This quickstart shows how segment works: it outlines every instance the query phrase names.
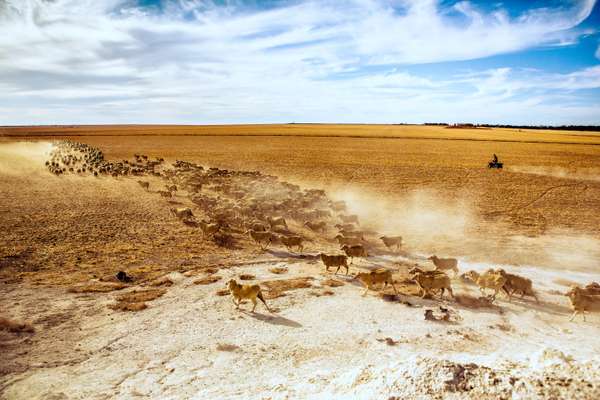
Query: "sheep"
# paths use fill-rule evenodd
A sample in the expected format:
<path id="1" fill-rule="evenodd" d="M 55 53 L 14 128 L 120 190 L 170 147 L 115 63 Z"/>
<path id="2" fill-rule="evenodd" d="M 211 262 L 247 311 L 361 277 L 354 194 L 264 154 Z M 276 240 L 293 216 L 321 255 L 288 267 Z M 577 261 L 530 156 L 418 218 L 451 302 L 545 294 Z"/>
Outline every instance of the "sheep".
<path id="1" fill-rule="evenodd" d="M 358 216 L 356 215 L 348 215 L 340 214 L 339 217 L 344 223 L 355 223 L 356 225 L 360 225 L 359 223 Z"/>
<path id="2" fill-rule="evenodd" d="M 341 229 L 340 231 L 339 229 L 339 234 L 345 237 L 350 237 L 360 239 L 360 240 L 364 240 L 363 232 L 361 231 L 351 230 L 347 230 Z"/>
<path id="3" fill-rule="evenodd" d="M 315 232 L 324 232 L 326 228 L 326 223 L 325 221 L 313 222 L 309 221 L 305 221 L 304 226 L 306 226 L 311 230 Z"/>
<path id="4" fill-rule="evenodd" d="M 340 249 L 343 250 L 351 259 L 351 265 L 353 262 L 353 258 L 356 257 L 368 257 L 368 255 L 366 249 L 361 245 L 353 245 L 351 246 L 345 245 Z"/>
<path id="5" fill-rule="evenodd" d="M 509 302 L 514 294 L 519 291 L 522 299 L 525 296 L 532 296 L 539 304 L 539 301 L 535 293 L 532 288 L 532 282 L 530 279 L 519 276 L 514 274 L 506 273 L 502 268 L 496 271 L 507 279 L 503 289 L 509 297 Z"/>
<path id="6" fill-rule="evenodd" d="M 171 214 L 181 220 L 188 219 L 189 219 L 193 217 L 193 213 L 191 209 L 187 207 L 183 208 L 170 208 L 170 210 Z"/>
<path id="7" fill-rule="evenodd" d="M 251 223 L 247 225 L 248 229 L 251 229 L 258 232 L 264 232 L 268 230 L 269 228 L 265 224 L 254 222 L 256 223 Z"/>
<path id="8" fill-rule="evenodd" d="M 447 290 L 454 299 L 454 295 L 451 286 L 450 278 L 444 273 L 440 271 L 424 271 L 418 268 L 413 268 L 408 272 L 419 287 L 422 293 L 421 298 L 423 298 L 433 290 L 441 289 L 440 300 L 443 300 L 444 291 Z"/>
<path id="9" fill-rule="evenodd" d="M 453 258 L 449 258 L 445 259 L 443 258 L 439 258 L 435 255 L 433 255 L 428 258 L 428 260 L 431 260 L 436 267 L 436 270 L 442 271 L 453 270 L 455 275 L 458 273 L 458 261 Z"/>
<path id="10" fill-rule="evenodd" d="M 586 286 L 584 289 L 586 293 L 584 294 L 595 295 L 600 295 L 600 284 L 596 283 L 598 282 L 593 282 L 590 284 L 586 285 Z"/>
<path id="11" fill-rule="evenodd" d="M 330 205 L 333 210 L 337 212 L 341 212 L 346 211 L 346 204 L 343 200 L 341 201 L 334 201 L 330 202 Z"/>
<path id="12" fill-rule="evenodd" d="M 316 218 L 331 218 L 331 212 L 327 210 L 314 210 L 314 214 Z"/>
<path id="13" fill-rule="evenodd" d="M 245 232 L 250 234 L 250 236 L 253 240 L 256 243 L 264 250 L 270 245 L 273 239 L 273 234 L 269 232 L 259 232 L 251 229 Z"/>
<path id="14" fill-rule="evenodd" d="M 297 247 L 299 252 L 302 252 L 304 248 L 303 245 L 303 238 L 299 236 L 281 236 L 280 238 L 281 242 L 285 245 L 287 249 L 291 251 L 292 247 Z"/>
<path id="15" fill-rule="evenodd" d="M 150 183 L 146 181 L 140 181 L 138 180 L 137 182 L 143 189 L 148 190 L 149 190 L 149 187 Z"/>
<path id="16" fill-rule="evenodd" d="M 491 269 L 482 274 L 480 274 L 475 271 L 470 271 L 465 274 L 465 277 L 471 280 L 478 285 L 481 292 L 485 297 L 485 289 L 491 289 L 495 291 L 491 297 L 492 301 L 495 299 L 500 290 L 502 290 L 507 282 L 507 278 L 501 274 Z"/>
<path id="17" fill-rule="evenodd" d="M 182 221 L 185 225 L 195 228 L 199 227 L 200 226 L 199 222 L 194 219 L 183 218 Z"/>
<path id="18" fill-rule="evenodd" d="M 373 285 L 379 283 L 383 283 L 383 289 L 385 289 L 389 283 L 393 288 L 395 293 L 398 294 L 397 290 L 394 284 L 392 276 L 392 272 L 384 268 L 381 268 L 367 273 L 365 272 L 356 274 L 354 278 L 359 280 L 365 287 L 365 291 L 362 295 L 363 297 L 367 294 L 368 290 L 373 289 Z"/>
<path id="19" fill-rule="evenodd" d="M 337 240 L 340 246 L 348 245 L 352 246 L 361 244 L 361 240 L 359 238 L 351 237 L 344 237 L 343 235 L 339 234 L 333 239 Z"/>
<path id="20" fill-rule="evenodd" d="M 202 221 L 198 223 L 203 233 L 203 236 L 207 237 L 212 236 L 220 230 L 220 225 L 217 223 L 211 223 L 204 221 Z"/>
<path id="21" fill-rule="evenodd" d="M 403 240 L 401 236 L 381 236 L 380 238 L 386 247 L 391 250 L 391 249 L 394 245 L 396 247 L 396 251 L 400 251 L 399 250 L 402 245 L 402 240 Z"/>
<path id="22" fill-rule="evenodd" d="M 573 321 L 573 320 L 577 314 L 582 314 L 584 322 L 586 321 L 585 316 L 585 311 L 600 311 L 600 296 L 591 294 L 585 289 L 583 289 L 575 285 L 570 291 L 566 293 L 570 300 L 574 311 L 569 321 Z"/>
<path id="23" fill-rule="evenodd" d="M 347 262 L 347 255 L 327 255 L 323 253 L 318 254 L 326 268 L 327 273 L 330 267 L 337 267 L 335 273 L 336 275 L 341 267 L 345 267 L 347 276 L 349 272 L 349 268 Z"/>
<path id="24" fill-rule="evenodd" d="M 285 219 L 282 217 L 271 218 L 273 217 L 267 217 L 267 221 L 272 229 L 276 226 L 282 226 L 288 229 L 288 226 Z"/>
<path id="25" fill-rule="evenodd" d="M 253 304 L 252 312 L 253 314 L 257 304 L 257 298 L 262 301 L 265 306 L 269 312 L 271 312 L 265 300 L 261 290 L 260 286 L 256 284 L 252 285 L 241 284 L 237 283 L 233 278 L 228 283 L 228 289 L 232 295 L 233 301 L 236 306 L 236 309 L 239 309 L 239 306 L 243 300 L 247 298 L 251 300 Z"/>
<path id="26" fill-rule="evenodd" d="M 337 224 L 333 225 L 339 230 L 342 230 L 353 231 L 356 229 L 355 225 L 351 223 L 347 224 Z"/>

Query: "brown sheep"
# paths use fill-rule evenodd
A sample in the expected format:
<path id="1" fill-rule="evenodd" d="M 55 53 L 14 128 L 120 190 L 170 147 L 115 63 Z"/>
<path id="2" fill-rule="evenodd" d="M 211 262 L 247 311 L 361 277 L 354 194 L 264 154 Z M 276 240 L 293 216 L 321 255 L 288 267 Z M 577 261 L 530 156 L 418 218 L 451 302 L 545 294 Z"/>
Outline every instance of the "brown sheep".
<path id="1" fill-rule="evenodd" d="M 264 224 L 256 222 L 257 223 L 250 223 L 247 227 L 252 230 L 259 232 L 265 232 L 270 228 Z"/>
<path id="2" fill-rule="evenodd" d="M 150 183 L 146 181 L 137 181 L 137 182 L 140 186 L 146 190 L 149 190 L 149 187 Z"/>
<path id="3" fill-rule="evenodd" d="M 365 296 L 370 289 L 373 290 L 373 285 L 379 283 L 383 283 L 383 289 L 385 289 L 389 283 L 393 288 L 395 293 L 398 294 L 397 290 L 394 284 L 392 276 L 392 272 L 383 268 L 382 268 L 366 273 L 358 273 L 354 279 L 358 279 L 365 287 L 365 291 L 361 296 Z"/>
<path id="4" fill-rule="evenodd" d="M 600 311 L 600 296 L 597 295 L 587 294 L 585 289 L 575 286 L 566 294 L 569 298 L 571 302 L 574 311 L 570 319 L 571 322 L 577 314 L 583 314 L 583 319 L 585 322 L 585 311 Z"/>
<path id="5" fill-rule="evenodd" d="M 361 245 L 353 245 L 351 246 L 345 245 L 340 249 L 345 252 L 347 256 L 351 258 L 351 265 L 353 262 L 353 258 L 356 257 L 368 257 L 368 255 L 366 249 Z"/>
<path id="6" fill-rule="evenodd" d="M 270 245 L 273 240 L 273 234 L 269 232 L 260 232 L 250 229 L 245 233 L 249 233 L 254 242 L 256 243 L 264 250 Z"/>
<path id="7" fill-rule="evenodd" d="M 299 236 L 281 236 L 280 238 L 281 242 L 285 245 L 288 250 L 291 251 L 293 247 L 297 247 L 299 252 L 302 252 L 304 248 L 303 245 L 303 238 Z"/>
<path id="8" fill-rule="evenodd" d="M 193 213 L 191 209 L 187 207 L 183 207 L 185 208 L 170 208 L 170 210 L 171 214 L 181 220 L 193 218 Z"/>
<path id="9" fill-rule="evenodd" d="M 593 282 L 590 284 L 586 285 L 586 286 L 584 289 L 586 293 L 584 294 L 595 295 L 600 295 L 600 284 L 596 283 L 598 282 Z"/>
<path id="10" fill-rule="evenodd" d="M 303 226 L 306 226 L 311 230 L 315 232 L 324 232 L 326 228 L 326 223 L 325 221 L 321 221 L 317 222 L 306 221 Z"/>
<path id="11" fill-rule="evenodd" d="M 267 221 L 272 229 L 277 226 L 282 226 L 288 229 L 288 226 L 285 219 L 282 217 L 275 217 L 277 218 L 270 217 L 266 217 Z"/>
<path id="12" fill-rule="evenodd" d="M 418 268 L 413 268 L 408 272 L 419 287 L 422 293 L 421 297 L 423 298 L 433 290 L 441 290 L 440 297 L 442 301 L 444 292 L 446 289 L 454 299 L 454 295 L 451 286 L 450 278 L 445 273 L 438 271 L 424 271 Z"/>
<path id="13" fill-rule="evenodd" d="M 511 299 L 513 294 L 519 292 L 522 298 L 526 296 L 532 296 L 539 304 L 539 301 L 535 293 L 532 288 L 532 282 L 530 279 L 526 278 L 513 274 L 507 273 L 502 268 L 496 271 L 506 278 L 506 282 L 503 289 L 509 297 L 509 302 Z"/>
<path id="14" fill-rule="evenodd" d="M 234 304 L 236 305 L 236 309 L 239 309 L 239 306 L 243 300 L 247 298 L 251 300 L 253 304 L 252 313 L 255 309 L 257 304 L 257 298 L 263 302 L 268 311 L 271 311 L 268 306 L 263 296 L 260 286 L 256 284 L 252 285 L 248 284 L 239 284 L 232 278 L 228 283 L 228 289 L 232 295 Z"/>
<path id="15" fill-rule="evenodd" d="M 220 230 L 220 225 L 217 223 L 211 223 L 204 221 L 202 221 L 198 223 L 205 237 L 209 237 L 212 236 Z"/>
<path id="16" fill-rule="evenodd" d="M 352 237 L 344 237 L 343 235 L 339 234 L 333 239 L 336 239 L 340 245 L 340 246 L 347 245 L 353 246 L 354 245 L 360 245 L 362 241 L 358 238 Z"/>
<path id="17" fill-rule="evenodd" d="M 386 247 L 391 250 L 391 249 L 394 245 L 396 247 L 396 251 L 400 251 L 399 250 L 402 245 L 402 240 L 403 240 L 401 236 L 381 236 L 380 238 Z"/>
<path id="18" fill-rule="evenodd" d="M 439 258 L 435 255 L 433 255 L 427 259 L 431 260 L 436 267 L 436 270 L 444 271 L 452 270 L 456 276 L 458 272 L 458 261 L 453 258 L 449 258 L 445 259 L 443 258 Z"/>
<path id="19" fill-rule="evenodd" d="M 339 232 L 339 234 L 345 237 L 349 237 L 356 238 L 362 240 L 364 240 L 364 234 L 362 231 L 350 230 L 340 229 Z"/>
<path id="20" fill-rule="evenodd" d="M 490 269 L 483 274 L 480 274 L 475 271 L 470 271 L 465 274 L 465 277 L 471 280 L 478 285 L 481 293 L 486 296 L 485 289 L 492 289 L 494 292 L 491 297 L 492 301 L 496 298 L 497 294 L 501 291 L 507 282 L 507 278 L 502 275 L 494 270 Z"/>
<path id="21" fill-rule="evenodd" d="M 346 211 L 346 205 L 345 201 L 341 200 L 342 201 L 332 201 L 330 202 L 330 206 L 334 211 L 338 212 L 342 212 Z"/>
<path id="22" fill-rule="evenodd" d="M 348 275 L 349 269 L 347 262 L 347 255 L 327 255 L 323 253 L 320 253 L 320 257 L 323 263 L 326 267 L 326 271 L 329 271 L 329 267 L 337 267 L 335 273 L 336 275 L 341 267 L 346 267 L 346 275 Z"/>

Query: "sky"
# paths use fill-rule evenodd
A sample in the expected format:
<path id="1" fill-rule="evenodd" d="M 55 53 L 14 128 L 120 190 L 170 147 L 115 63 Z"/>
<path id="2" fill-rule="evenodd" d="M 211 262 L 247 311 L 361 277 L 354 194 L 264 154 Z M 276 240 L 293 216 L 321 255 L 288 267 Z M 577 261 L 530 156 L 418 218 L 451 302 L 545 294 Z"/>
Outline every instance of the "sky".
<path id="1" fill-rule="evenodd" d="M 422 123 L 427 122 L 547 125 L 600 125 L 600 7 L 595 0 L 505 1 L 390 0 L 308 1 L 260 0 L 0 0 L 0 125 L 85 124 L 208 124 L 318 122 L 353 123 Z"/>

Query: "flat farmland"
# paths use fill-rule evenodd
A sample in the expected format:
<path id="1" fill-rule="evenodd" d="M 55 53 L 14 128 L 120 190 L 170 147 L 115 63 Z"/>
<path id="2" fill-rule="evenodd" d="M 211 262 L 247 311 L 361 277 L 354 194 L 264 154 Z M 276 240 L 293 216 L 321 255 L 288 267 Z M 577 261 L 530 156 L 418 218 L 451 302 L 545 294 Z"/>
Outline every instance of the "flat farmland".
<path id="1" fill-rule="evenodd" d="M 43 399 L 77 391 L 87 398 L 188 398 L 234 398 L 238 395 L 309 398 L 324 393 L 337 397 L 387 398 L 393 392 L 403 398 L 423 398 L 422 393 L 448 393 L 456 391 L 450 378 L 463 368 L 468 396 L 598 398 L 600 370 L 589 355 L 599 353 L 597 315 L 587 315 L 588 321 L 571 321 L 567 288 L 600 280 L 600 138 L 590 133 L 374 125 L 276 125 L 211 127 L 134 126 L 0 128 L 0 303 L 4 316 L 31 324 L 34 333 L 0 331 L 0 347 L 8 361 L 0 367 L 0 397 Z M 138 164 L 135 154 L 164 159 L 156 175 L 147 173 L 142 176 L 78 173 L 51 174 L 45 164 L 66 138 L 101 150 L 106 161 Z M 357 218 L 369 256 L 351 261 L 349 275 L 325 270 L 318 253 L 341 254 L 336 227 L 343 219 L 332 205 L 341 199 Z M 537 298 L 482 297 L 476 285 L 461 276 L 469 270 L 483 272 L 489 268 L 501 268 L 532 280 Z M 460 274 L 449 275 L 455 296 L 422 296 L 410 273 L 413 267 L 434 268 L 427 256 L 457 257 Z M 237 311 L 224 284 L 231 278 L 260 284 L 273 313 L 259 306 L 251 313 L 247 302 Z M 263 250 L 246 234 L 250 222 L 285 215 L 288 227 L 270 228 L 279 238 Z M 383 267 L 391 271 L 398 290 L 389 286 L 361 295 L 363 289 L 353 274 Z M 225 214 L 222 230 L 233 238 L 233 245 L 222 245 L 197 226 L 204 220 L 218 221 Z M 327 201 L 295 207 L 294 196 L 305 199 L 311 189 L 324 189 Z M 280 235 L 298 235 L 305 240 L 304 249 L 285 248 Z M 303 222 L 318 210 L 327 227 L 313 232 Z M 403 236 L 401 250 L 384 248 L 379 236 Z M 172 208 L 191 207 L 195 221 L 181 222 Z M 506 168 L 499 170 L 486 168 L 492 154 L 497 154 Z M 190 190 L 189 180 L 206 179 L 198 193 Z M 238 218 L 241 209 L 258 210 L 246 220 Z M 172 183 L 178 186 L 170 196 L 160 194 Z M 116 279 L 117 271 L 125 271 L 132 281 Z M 427 320 L 428 311 L 448 320 Z M 190 170 L 185 161 L 205 167 Z"/>
<path id="2" fill-rule="evenodd" d="M 238 170 L 258 170 L 307 187 L 324 188 L 335 198 L 346 200 L 353 211 L 363 216 L 366 224 L 385 232 L 405 234 L 407 244 L 423 252 L 465 253 L 469 256 L 493 258 L 495 262 L 538 263 L 573 266 L 560 255 L 580 251 L 585 262 L 582 268 L 589 268 L 600 250 L 594 243 L 600 236 L 600 136 L 584 132 L 523 130 L 513 129 L 450 129 L 434 126 L 338 125 L 293 125 L 203 126 L 198 127 L 148 126 L 5 128 L 6 140 L 66 138 L 87 143 L 101 149 L 110 160 L 128 159 L 135 153 L 164 157 L 169 161 L 184 160 L 207 166 Z M 487 163 L 494 152 L 506 164 L 502 171 L 487 169 Z M 559 253 L 548 257 L 548 246 Z"/>

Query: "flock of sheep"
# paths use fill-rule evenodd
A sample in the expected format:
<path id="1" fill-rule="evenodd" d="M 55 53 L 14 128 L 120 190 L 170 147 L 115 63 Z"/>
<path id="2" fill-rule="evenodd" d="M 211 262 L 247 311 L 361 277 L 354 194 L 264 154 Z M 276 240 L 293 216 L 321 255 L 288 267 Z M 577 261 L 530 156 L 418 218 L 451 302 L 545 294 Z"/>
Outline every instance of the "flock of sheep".
<path id="1" fill-rule="evenodd" d="M 102 151 L 83 143 L 65 140 L 54 142 L 52 151 L 50 153 L 50 158 L 45 164 L 49 171 L 57 176 L 68 172 L 81 174 L 89 173 L 95 176 L 102 175 L 109 175 L 113 177 L 131 175 L 137 175 L 139 176 L 149 174 L 160 176 L 155 170 L 156 167 L 164 162 L 164 159 L 148 160 L 147 156 L 139 155 L 135 154 L 135 161 L 124 160 L 123 162 L 113 162 L 105 161 Z"/>
<path id="2" fill-rule="evenodd" d="M 169 167 L 161 157 L 150 161 L 146 155 L 135 155 L 135 161 L 106 162 L 101 151 L 85 144 L 71 141 L 56 142 L 46 164 L 50 172 L 59 175 L 66 172 L 97 175 L 123 176 L 130 175 L 160 178 L 158 187 L 156 181 L 138 180 L 139 185 L 146 190 L 154 192 L 176 204 L 181 202 L 172 200 L 176 195 L 178 199 L 186 198 L 194 205 L 195 211 L 190 207 L 171 207 L 170 213 L 190 228 L 199 228 L 206 239 L 213 240 L 218 246 L 231 247 L 246 236 L 263 250 L 274 244 L 281 244 L 291 251 L 303 252 L 305 242 L 317 239 L 336 240 L 341 253 L 332 254 L 320 253 L 319 257 L 326 269 L 336 268 L 335 274 L 342 268 L 349 274 L 348 258 L 351 265 L 357 257 L 368 257 L 370 252 L 377 252 L 378 248 L 371 238 L 378 237 L 388 251 L 401 251 L 402 236 L 381 236 L 375 232 L 361 229 L 358 215 L 347 214 L 347 207 L 344 201 L 331 201 L 323 190 L 307 189 L 256 171 L 234 171 L 216 168 L 208 168 L 189 162 L 177 161 Z M 529 296 L 538 301 L 530 279 L 498 269 L 490 269 L 481 274 L 472 270 L 460 276 L 476 284 L 485 298 L 491 303 L 501 291 L 511 300 L 513 295 Z M 452 271 L 456 278 L 459 272 L 457 259 L 439 258 L 435 255 L 428 258 L 436 268 L 428 271 L 417 265 L 409 271 L 410 279 L 419 286 L 422 298 L 439 292 L 441 299 L 446 291 L 454 297 L 448 272 Z M 594 283 L 583 288 L 575 287 L 568 293 L 575 315 L 587 311 L 600 307 L 600 285 Z M 390 285 L 396 290 L 390 269 L 380 268 L 373 271 L 357 273 L 355 277 L 366 287 L 365 294 L 377 284 Z M 236 283 L 229 283 L 238 293 L 250 293 L 254 304 L 261 290 L 254 285 L 240 285 Z M 196 214 L 203 214 L 203 219 L 197 219 Z"/>

